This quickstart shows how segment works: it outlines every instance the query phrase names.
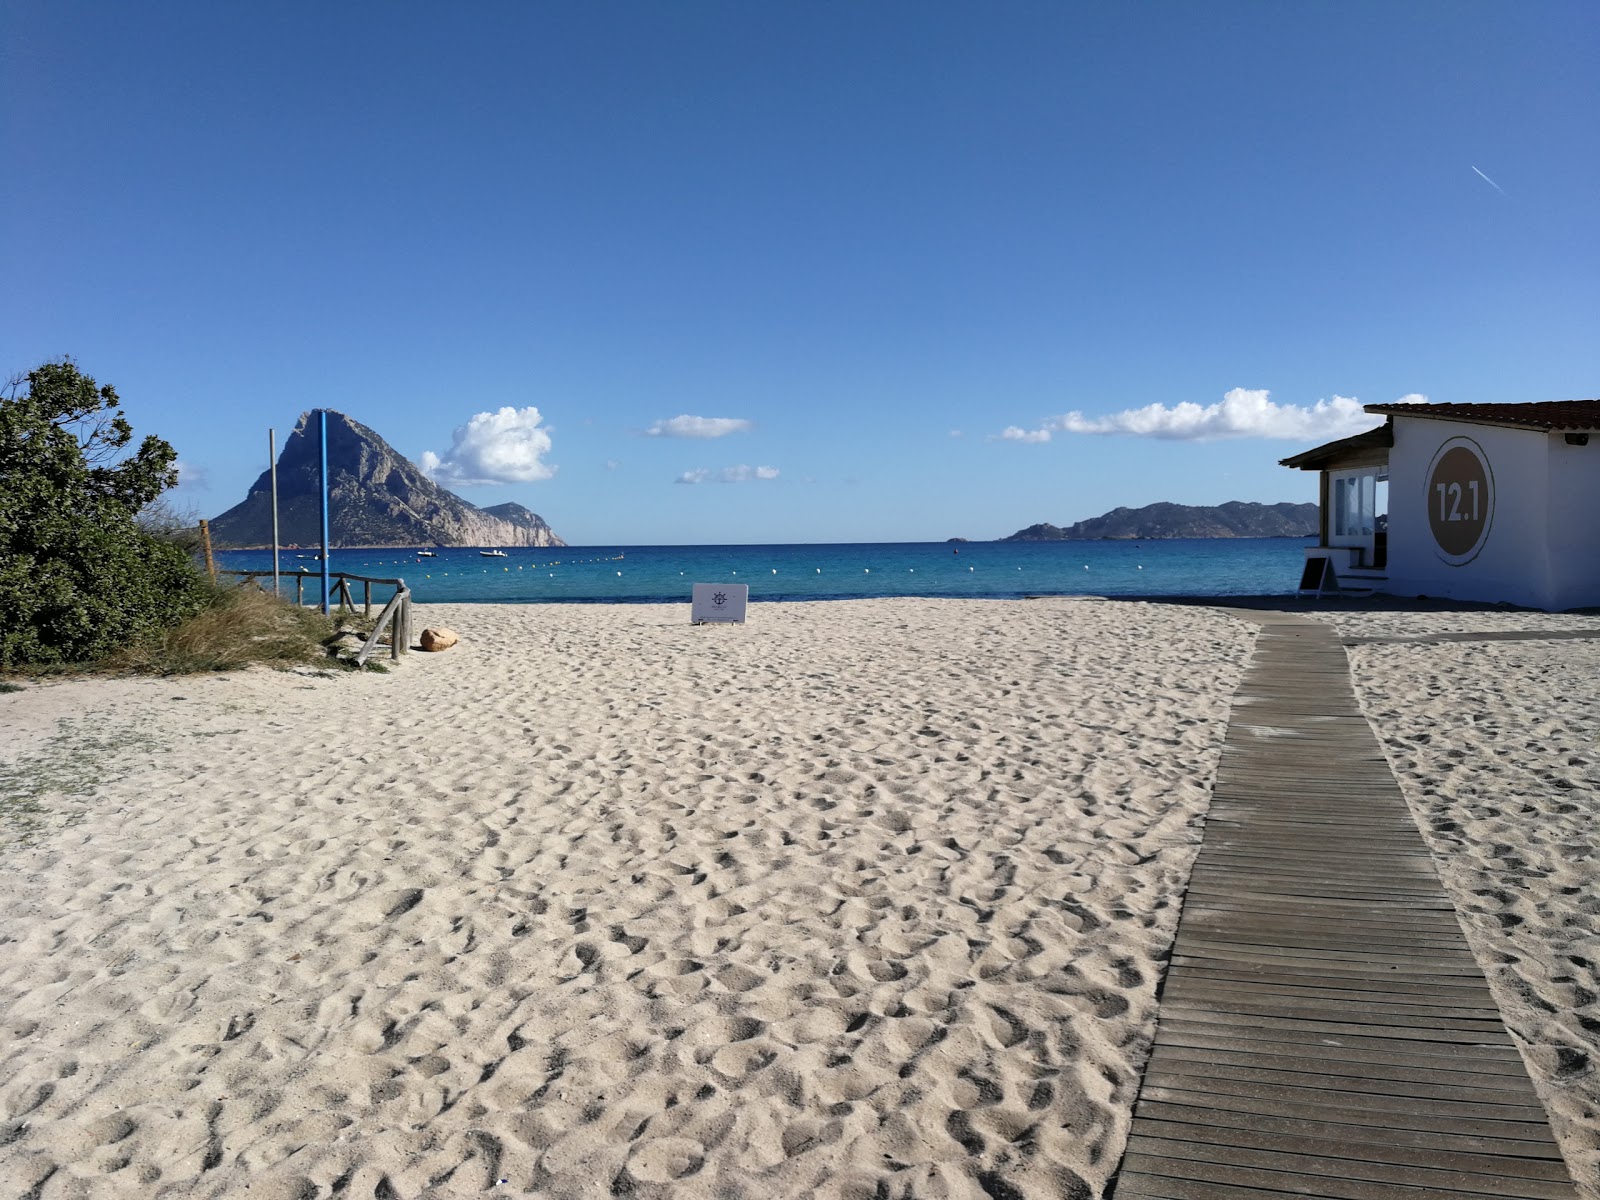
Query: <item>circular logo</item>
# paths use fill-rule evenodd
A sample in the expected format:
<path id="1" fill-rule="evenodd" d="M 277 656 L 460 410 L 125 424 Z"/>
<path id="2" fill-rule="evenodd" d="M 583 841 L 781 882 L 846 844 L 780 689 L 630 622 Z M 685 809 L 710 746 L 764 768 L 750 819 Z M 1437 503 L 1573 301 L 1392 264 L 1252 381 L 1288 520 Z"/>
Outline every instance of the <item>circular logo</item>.
<path id="1" fill-rule="evenodd" d="M 1494 503 L 1493 476 L 1483 449 L 1469 437 L 1454 437 L 1445 442 L 1436 453 L 1428 470 L 1426 502 L 1430 529 L 1440 558 L 1451 565 L 1463 565 L 1477 556 L 1486 541 L 1492 522 Z"/>

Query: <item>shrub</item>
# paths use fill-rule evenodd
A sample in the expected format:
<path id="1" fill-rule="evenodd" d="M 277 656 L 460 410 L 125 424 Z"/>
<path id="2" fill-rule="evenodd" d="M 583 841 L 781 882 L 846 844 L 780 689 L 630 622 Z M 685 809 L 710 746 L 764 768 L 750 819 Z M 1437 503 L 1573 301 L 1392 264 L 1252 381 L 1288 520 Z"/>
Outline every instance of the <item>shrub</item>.
<path id="1" fill-rule="evenodd" d="M 206 606 L 209 586 L 181 547 L 142 530 L 138 513 L 176 482 L 175 450 L 159 438 L 147 436 L 133 454 L 124 452 L 133 435 L 113 388 L 99 386 L 68 359 L 36 368 L 0 398 L 0 667 L 81 662 L 97 659 L 157 630 L 177 625 Z"/>

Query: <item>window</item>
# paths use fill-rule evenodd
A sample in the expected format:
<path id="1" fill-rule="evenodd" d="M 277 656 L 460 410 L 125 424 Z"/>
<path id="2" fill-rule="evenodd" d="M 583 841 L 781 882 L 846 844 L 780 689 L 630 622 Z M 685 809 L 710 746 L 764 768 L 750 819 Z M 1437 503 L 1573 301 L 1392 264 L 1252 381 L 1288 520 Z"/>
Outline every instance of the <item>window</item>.
<path id="1" fill-rule="evenodd" d="M 1372 547 L 1379 525 L 1380 509 L 1387 509 L 1387 467 L 1330 473 L 1330 507 L 1329 544 Z"/>

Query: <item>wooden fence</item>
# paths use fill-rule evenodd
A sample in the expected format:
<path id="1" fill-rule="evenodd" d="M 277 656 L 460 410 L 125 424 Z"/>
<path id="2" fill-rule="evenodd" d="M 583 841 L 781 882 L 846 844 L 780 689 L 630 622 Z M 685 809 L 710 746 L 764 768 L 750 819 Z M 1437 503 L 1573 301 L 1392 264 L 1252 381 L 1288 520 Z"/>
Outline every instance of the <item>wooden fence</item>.
<path id="1" fill-rule="evenodd" d="M 409 646 L 412 634 L 412 611 L 411 592 L 402 579 L 384 579 L 364 577 L 343 572 L 330 572 L 329 577 L 333 582 L 329 605 L 337 604 L 336 612 L 355 611 L 357 606 L 350 583 L 361 583 L 363 594 L 361 604 L 364 617 L 372 616 L 373 585 L 392 586 L 396 590 L 381 609 L 372 631 L 355 660 L 358 665 L 364 664 L 378 646 L 380 637 L 387 628 L 390 632 L 391 659 L 398 660 Z M 307 581 L 320 581 L 322 575 L 307 573 L 280 573 L 280 580 L 295 580 L 295 603 L 304 607 L 304 586 Z M 244 581 L 270 581 L 274 576 L 272 571 L 223 571 Z M 270 582 L 263 587 L 271 591 Z"/>

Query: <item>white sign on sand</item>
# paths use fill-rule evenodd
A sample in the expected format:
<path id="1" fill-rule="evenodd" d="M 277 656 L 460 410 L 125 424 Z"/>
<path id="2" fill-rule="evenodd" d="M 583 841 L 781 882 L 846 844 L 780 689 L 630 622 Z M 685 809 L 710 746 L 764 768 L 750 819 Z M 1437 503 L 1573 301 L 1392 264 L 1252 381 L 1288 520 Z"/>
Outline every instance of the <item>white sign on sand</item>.
<path id="1" fill-rule="evenodd" d="M 692 586 L 691 619 L 692 624 L 713 623 L 744 623 L 748 592 L 748 585 L 696 583 Z"/>

